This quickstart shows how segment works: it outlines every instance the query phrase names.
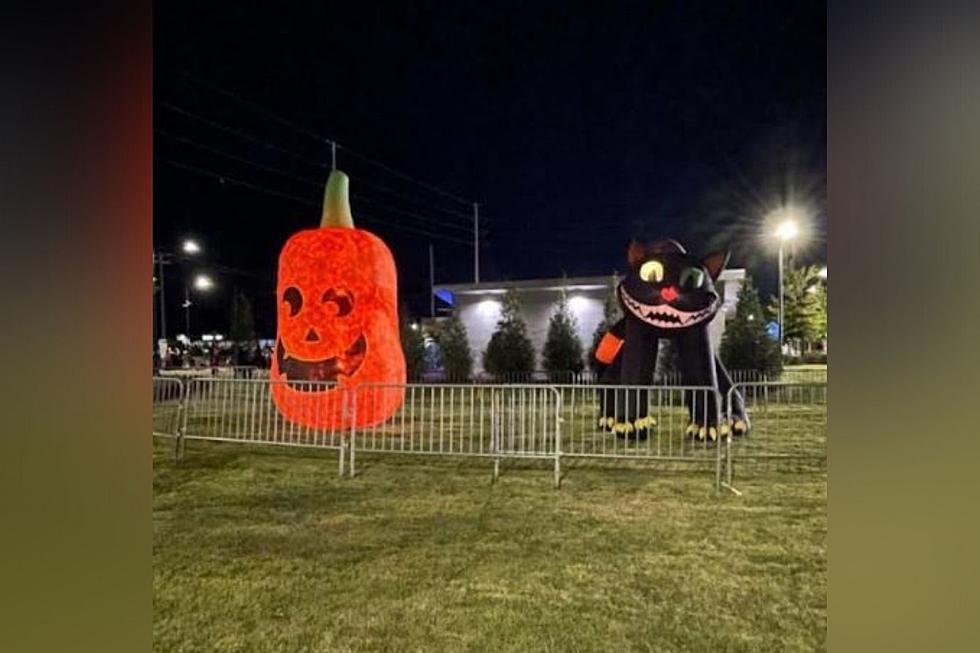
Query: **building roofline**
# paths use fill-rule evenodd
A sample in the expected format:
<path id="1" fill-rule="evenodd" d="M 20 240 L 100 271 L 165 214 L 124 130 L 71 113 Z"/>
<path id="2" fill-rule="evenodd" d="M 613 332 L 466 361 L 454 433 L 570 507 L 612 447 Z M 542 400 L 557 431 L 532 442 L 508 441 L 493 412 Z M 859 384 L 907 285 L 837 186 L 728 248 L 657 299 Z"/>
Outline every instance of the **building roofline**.
<path id="1" fill-rule="evenodd" d="M 600 276 L 534 279 L 452 284 L 442 284 L 435 286 L 434 290 L 445 290 L 457 294 L 502 294 L 509 289 L 545 291 L 555 291 L 565 288 L 569 290 L 589 290 L 611 287 L 612 275 Z M 744 279 L 746 270 L 737 268 L 723 270 L 720 276 L 721 281 Z"/>

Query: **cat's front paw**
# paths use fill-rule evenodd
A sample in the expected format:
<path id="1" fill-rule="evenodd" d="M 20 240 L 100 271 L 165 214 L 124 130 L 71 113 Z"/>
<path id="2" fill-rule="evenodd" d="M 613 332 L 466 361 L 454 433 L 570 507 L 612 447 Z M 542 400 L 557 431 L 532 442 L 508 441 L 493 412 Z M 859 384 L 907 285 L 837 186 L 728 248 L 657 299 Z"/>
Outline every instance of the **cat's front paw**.
<path id="1" fill-rule="evenodd" d="M 728 428 L 727 424 L 716 425 L 711 423 L 707 425 L 692 421 L 688 426 L 685 432 L 686 437 L 694 440 L 716 442 L 719 436 L 727 433 L 726 429 Z"/>
<path id="2" fill-rule="evenodd" d="M 604 418 L 600 419 L 600 428 L 614 432 L 619 437 L 639 440 L 643 440 L 647 438 L 650 432 L 656 425 L 656 419 L 651 416 L 647 416 L 638 418 L 634 420 L 618 421 L 612 418 Z"/>
<path id="3" fill-rule="evenodd" d="M 732 436 L 739 437 L 749 434 L 750 426 L 748 419 L 744 417 L 738 417 L 732 421 L 731 430 Z"/>
<path id="4" fill-rule="evenodd" d="M 745 436 L 750 431 L 750 426 L 746 417 L 733 419 L 730 423 L 726 421 L 719 424 L 711 424 L 705 425 L 698 422 L 691 422 L 688 426 L 685 433 L 687 437 L 694 440 L 715 442 L 719 437 L 726 437 L 730 435 L 737 437 Z"/>

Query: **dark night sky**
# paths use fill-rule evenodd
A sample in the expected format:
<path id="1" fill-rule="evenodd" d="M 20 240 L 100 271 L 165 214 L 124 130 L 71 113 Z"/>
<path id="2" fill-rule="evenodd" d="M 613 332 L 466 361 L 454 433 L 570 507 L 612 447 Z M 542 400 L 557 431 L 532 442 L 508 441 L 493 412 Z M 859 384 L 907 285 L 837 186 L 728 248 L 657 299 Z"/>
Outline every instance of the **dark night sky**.
<path id="1" fill-rule="evenodd" d="M 775 256 L 759 242 L 760 220 L 767 209 L 791 198 L 811 211 L 812 234 L 800 260 L 825 261 L 826 11 L 824 3 L 740 2 L 612 3 L 587 9 L 536 3 L 356 3 L 266 3 L 261 9 L 250 3 L 157 2 L 155 13 L 155 80 L 154 245 L 173 249 L 185 234 L 199 237 L 207 251 L 202 263 L 168 268 L 168 321 L 171 333 L 181 324 L 182 279 L 198 268 L 214 273 L 220 287 L 195 306 L 195 328 L 226 330 L 230 289 L 237 285 L 254 298 L 261 335 L 273 336 L 275 264 L 279 249 L 291 232 L 315 225 L 330 158 L 329 138 L 339 141 L 338 165 L 350 175 L 355 222 L 383 237 L 396 255 L 402 292 L 415 312 L 427 311 L 427 243 L 435 243 L 437 283 L 472 281 L 472 247 L 413 233 L 402 227 L 469 239 L 469 207 L 355 156 L 363 155 L 481 206 L 485 234 L 481 255 L 483 280 L 608 273 L 621 267 L 629 237 L 675 236 L 697 253 L 716 246 L 732 249 L 732 265 L 747 267 L 767 293 L 774 289 Z"/>

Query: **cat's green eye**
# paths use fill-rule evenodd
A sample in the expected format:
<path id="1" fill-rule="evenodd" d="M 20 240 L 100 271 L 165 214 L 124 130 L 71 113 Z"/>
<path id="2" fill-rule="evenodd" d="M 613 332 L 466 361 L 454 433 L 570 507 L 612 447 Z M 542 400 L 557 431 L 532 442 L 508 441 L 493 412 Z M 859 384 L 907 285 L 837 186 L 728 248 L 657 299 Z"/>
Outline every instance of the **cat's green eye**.
<path id="1" fill-rule="evenodd" d="M 662 281 L 664 274 L 664 270 L 663 266 L 659 261 L 653 260 L 649 260 L 642 264 L 639 271 L 639 275 L 642 280 L 646 282 L 658 282 Z"/>
<path id="2" fill-rule="evenodd" d="M 704 281 L 704 273 L 702 270 L 695 268 L 685 268 L 681 273 L 679 280 L 679 285 L 683 288 L 690 288 L 695 289 L 701 287 Z"/>

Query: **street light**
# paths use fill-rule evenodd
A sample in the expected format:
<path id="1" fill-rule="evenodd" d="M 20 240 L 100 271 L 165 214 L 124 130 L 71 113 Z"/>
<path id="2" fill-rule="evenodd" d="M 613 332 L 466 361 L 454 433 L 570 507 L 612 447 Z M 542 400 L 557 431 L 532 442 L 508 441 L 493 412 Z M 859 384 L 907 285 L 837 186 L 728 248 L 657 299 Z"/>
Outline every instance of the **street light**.
<path id="1" fill-rule="evenodd" d="M 208 275 L 200 274 L 194 278 L 193 283 L 194 288 L 199 291 L 207 291 L 213 288 L 214 284 L 212 280 Z M 192 304 L 190 300 L 189 285 L 185 283 L 185 299 L 183 306 L 185 310 L 185 329 L 187 337 L 190 338 L 190 308 Z"/>
<path id="2" fill-rule="evenodd" d="M 160 338 L 166 340 L 165 286 L 164 265 L 171 264 L 175 256 L 173 253 L 156 251 L 153 255 L 154 264 L 158 265 L 159 273 L 159 303 L 160 325 Z M 193 255 L 202 253 L 202 248 L 198 242 L 192 239 L 188 238 L 181 243 L 181 250 L 184 254 Z"/>
<path id="3" fill-rule="evenodd" d="M 214 285 L 213 281 L 206 275 L 200 274 L 202 275 L 197 275 L 194 281 L 194 285 L 197 290 L 205 291 L 211 289 Z"/>
<path id="4" fill-rule="evenodd" d="M 773 233 L 779 242 L 778 254 L 779 258 L 779 313 L 778 318 L 780 351 L 782 354 L 784 339 L 784 246 L 798 236 L 800 229 L 797 219 L 800 211 L 793 207 L 785 207 L 774 212 L 769 217 L 775 221 L 779 221 Z"/>

